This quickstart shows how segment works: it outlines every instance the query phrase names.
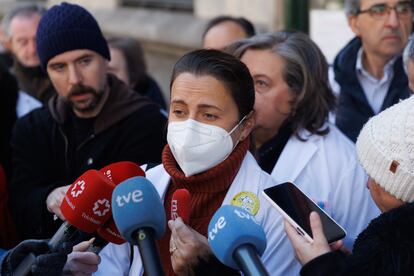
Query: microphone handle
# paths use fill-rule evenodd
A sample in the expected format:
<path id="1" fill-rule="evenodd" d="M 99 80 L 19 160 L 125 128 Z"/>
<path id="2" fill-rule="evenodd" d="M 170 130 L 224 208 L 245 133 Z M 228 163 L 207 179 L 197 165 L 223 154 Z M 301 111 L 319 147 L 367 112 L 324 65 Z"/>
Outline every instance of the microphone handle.
<path id="1" fill-rule="evenodd" d="M 69 241 L 76 232 L 76 228 L 65 221 L 60 227 L 48 243 L 51 252 L 56 252 L 58 247 L 62 242 Z M 13 276 L 24 276 L 30 273 L 31 267 L 36 261 L 36 257 L 33 253 L 29 253 L 20 263 L 13 272 Z"/>
<path id="2" fill-rule="evenodd" d="M 249 244 L 245 244 L 236 248 L 235 252 L 233 253 L 233 257 L 235 261 L 245 276 L 267 276 L 270 274 L 266 270 L 257 253 L 253 246 Z"/>
<path id="3" fill-rule="evenodd" d="M 144 227 L 136 231 L 136 239 L 138 242 L 138 246 L 144 269 L 145 274 L 149 276 L 161 276 L 165 275 L 161 264 L 160 259 L 159 253 L 156 245 L 155 240 L 154 230 L 150 228 Z"/>
<path id="4" fill-rule="evenodd" d="M 77 229 L 66 221 L 62 223 L 62 224 L 57 231 L 49 241 L 48 244 L 51 251 L 52 252 L 56 252 L 59 245 L 61 245 L 63 242 L 70 241 L 75 234 L 76 234 Z"/>
<path id="5" fill-rule="evenodd" d="M 27 275 L 31 272 L 31 268 L 33 264 L 34 264 L 36 260 L 36 256 L 32 253 L 29 253 L 22 261 L 13 272 L 12 275 L 15 276 L 23 276 Z"/>

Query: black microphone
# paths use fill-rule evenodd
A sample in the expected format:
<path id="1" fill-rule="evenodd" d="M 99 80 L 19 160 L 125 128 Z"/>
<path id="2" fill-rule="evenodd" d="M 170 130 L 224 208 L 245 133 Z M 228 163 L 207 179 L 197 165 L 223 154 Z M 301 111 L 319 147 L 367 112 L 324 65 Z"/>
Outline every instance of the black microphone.
<path id="1" fill-rule="evenodd" d="M 112 195 L 112 205 L 113 217 L 117 227 L 124 238 L 130 243 L 138 246 L 144 269 L 146 275 L 153 276 L 162 276 L 164 274 L 155 240 L 160 238 L 164 234 L 166 226 L 166 218 L 164 208 L 161 199 L 152 183 L 143 177 L 139 176 L 124 181 L 116 186 Z"/>

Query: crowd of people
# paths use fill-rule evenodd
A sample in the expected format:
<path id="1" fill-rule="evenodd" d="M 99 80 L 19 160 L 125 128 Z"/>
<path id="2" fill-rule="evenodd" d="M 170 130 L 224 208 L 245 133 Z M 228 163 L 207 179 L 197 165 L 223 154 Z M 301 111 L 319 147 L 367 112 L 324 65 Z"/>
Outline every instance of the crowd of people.
<path id="1" fill-rule="evenodd" d="M 131 161 L 141 165 L 148 164 L 145 177 L 154 184 L 162 200 L 168 224 L 165 234 L 155 243 L 165 275 L 239 275 L 240 271 L 225 265 L 216 258 L 208 242 L 208 224 L 221 205 L 232 204 L 243 197 L 244 207 L 264 230 L 267 242 L 261 261 L 269 275 L 409 275 L 414 267 L 414 238 L 410 232 L 414 223 L 414 99 L 409 98 L 414 87 L 414 43 L 410 36 L 413 24 L 413 2 L 400 0 L 345 0 L 345 12 L 355 37 L 339 52 L 332 66 L 328 64 L 322 52 L 307 34 L 295 31 L 256 34 L 253 23 L 242 17 L 220 16 L 208 22 L 202 37 L 203 48 L 189 52 L 177 61 L 172 71 L 168 104 L 157 83 L 147 70 L 143 49 L 137 40 L 126 37 L 105 37 L 93 15 L 77 4 L 62 3 L 45 9 L 35 5 L 18 6 L 3 18 L 1 42 L 7 51 L 0 56 L 0 96 L 2 129 L 0 143 L 0 209 L 3 214 L 0 223 L 0 275 L 13 275 L 17 267 L 29 253 L 36 255 L 30 270 L 33 275 L 141 275 L 146 273 L 137 245 L 109 243 L 97 254 L 89 250 L 93 240 L 61 243 L 52 253 L 48 241 L 66 219 L 59 208 L 71 184 L 86 171 L 101 168 L 119 161 Z M 262 195 L 263 189 L 291 181 L 347 231 L 343 241 L 328 245 L 319 215 L 311 212 L 312 243 L 299 234 Z M 170 211 L 174 192 L 185 188 L 191 195 L 189 220 L 173 217 Z"/>

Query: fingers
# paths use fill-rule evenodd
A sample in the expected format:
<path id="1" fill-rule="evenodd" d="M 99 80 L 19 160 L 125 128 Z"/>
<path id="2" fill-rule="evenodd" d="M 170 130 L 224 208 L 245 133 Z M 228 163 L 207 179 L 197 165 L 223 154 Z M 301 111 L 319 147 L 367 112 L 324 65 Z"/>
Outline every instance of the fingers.
<path id="1" fill-rule="evenodd" d="M 73 251 L 81 252 L 85 252 L 88 251 L 89 247 L 91 246 L 95 239 L 96 238 L 91 238 L 90 240 L 86 241 L 84 241 L 78 244 L 73 247 Z"/>
<path id="2" fill-rule="evenodd" d="M 176 218 L 178 219 L 168 221 L 168 225 L 172 233 L 171 237 L 174 241 L 176 246 L 178 247 L 182 247 L 186 242 L 187 241 L 192 239 L 192 232 L 190 228 L 186 225 L 185 224 L 181 218 Z"/>
<path id="3" fill-rule="evenodd" d="M 65 186 L 54 189 L 48 196 L 46 200 L 46 203 L 48 211 L 57 215 L 60 219 L 64 220 L 64 218 L 60 210 L 60 206 L 62 202 L 69 187 L 69 185 Z"/>
<path id="4" fill-rule="evenodd" d="M 342 240 L 338 240 L 340 241 L 337 241 L 329 245 L 332 252 L 333 251 L 338 250 L 342 248 L 344 245 L 343 241 Z"/>
<path id="5" fill-rule="evenodd" d="M 176 275 L 192 275 L 193 273 L 192 269 L 200 260 L 200 258 L 204 258 L 211 250 L 208 244 L 207 238 L 203 236 L 185 224 L 181 218 L 176 218 L 178 219 L 168 221 L 168 225 L 172 232 L 170 242 L 170 250 L 172 266 Z"/>
<path id="6" fill-rule="evenodd" d="M 296 229 L 286 220 L 284 220 L 285 231 L 288 237 L 292 243 L 295 248 L 298 243 L 300 243 L 307 242 L 307 241 L 303 236 L 299 235 Z"/>
<path id="7" fill-rule="evenodd" d="M 328 244 L 324 233 L 322 223 L 319 214 L 315 212 L 311 212 L 310 217 L 310 224 L 312 231 L 313 239 L 315 243 Z"/>
<path id="8" fill-rule="evenodd" d="M 100 257 L 96 254 L 92 252 L 77 252 L 77 251 L 67 255 L 70 256 L 70 259 L 76 262 L 89 265 L 98 265 L 100 262 Z"/>
<path id="9" fill-rule="evenodd" d="M 64 268 L 65 275 L 66 274 L 70 273 L 72 275 L 90 274 L 96 272 L 98 268 L 98 266 L 100 262 L 100 258 L 97 254 L 90 252 L 79 252 L 75 251 L 68 255 L 68 259 Z"/>

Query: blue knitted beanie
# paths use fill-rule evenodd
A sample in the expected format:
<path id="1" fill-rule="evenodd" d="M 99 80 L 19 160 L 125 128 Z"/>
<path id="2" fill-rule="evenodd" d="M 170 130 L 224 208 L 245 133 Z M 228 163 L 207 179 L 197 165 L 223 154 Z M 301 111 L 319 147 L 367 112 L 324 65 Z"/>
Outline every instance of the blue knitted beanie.
<path id="1" fill-rule="evenodd" d="M 39 24 L 36 36 L 37 51 L 41 64 L 42 68 L 46 71 L 48 61 L 55 56 L 71 50 L 86 49 L 94 51 L 110 61 L 110 55 L 107 43 L 94 17 L 85 9 L 78 5 L 63 2 L 59 5 L 56 5 L 51 8 L 43 15 Z"/>

